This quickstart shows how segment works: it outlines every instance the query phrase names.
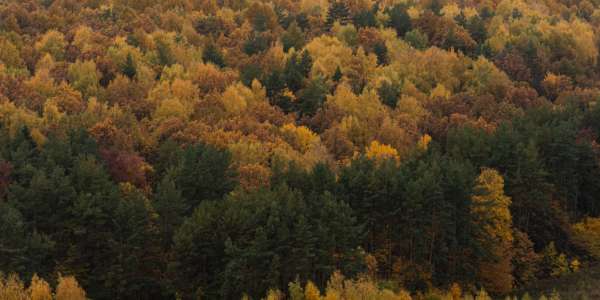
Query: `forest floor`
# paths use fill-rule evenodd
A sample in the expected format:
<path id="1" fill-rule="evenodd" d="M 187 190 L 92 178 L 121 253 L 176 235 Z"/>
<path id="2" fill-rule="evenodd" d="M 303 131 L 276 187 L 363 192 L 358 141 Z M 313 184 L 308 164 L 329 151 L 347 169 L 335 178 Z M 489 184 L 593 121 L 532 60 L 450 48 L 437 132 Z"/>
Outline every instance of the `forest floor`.
<path id="1" fill-rule="evenodd" d="M 517 294 L 521 296 L 527 291 L 535 300 L 542 294 L 548 296 L 555 290 L 560 294 L 561 300 L 593 300 L 600 299 L 600 263 L 587 268 L 583 269 L 576 273 L 565 275 L 559 278 L 542 280 L 535 282 L 528 287 L 524 289 L 517 291 Z"/>

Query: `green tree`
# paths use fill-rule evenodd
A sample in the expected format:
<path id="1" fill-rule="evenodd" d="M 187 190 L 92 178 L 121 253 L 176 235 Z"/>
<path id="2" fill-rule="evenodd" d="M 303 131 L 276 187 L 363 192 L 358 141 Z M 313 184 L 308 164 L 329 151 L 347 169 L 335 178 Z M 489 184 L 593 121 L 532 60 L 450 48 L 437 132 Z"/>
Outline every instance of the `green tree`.
<path id="1" fill-rule="evenodd" d="M 205 200 L 215 200 L 220 199 L 235 188 L 236 182 L 236 174 L 234 170 L 231 166 L 231 155 L 228 151 L 220 150 L 210 145 L 198 144 L 186 148 L 181 155 L 181 156 L 174 172 L 174 180 L 177 187 L 181 192 L 186 201 L 188 215 L 199 203 Z"/>
<path id="2" fill-rule="evenodd" d="M 224 59 L 222 54 L 220 50 L 214 43 L 210 42 L 205 47 L 202 54 L 202 60 L 206 63 L 210 62 L 220 67 L 224 67 L 225 65 Z"/>
<path id="3" fill-rule="evenodd" d="M 326 23 L 327 28 L 331 28 L 336 21 L 343 25 L 347 25 L 350 21 L 350 12 L 348 6 L 342 1 L 333 1 L 329 6 L 327 18 Z"/>
<path id="4" fill-rule="evenodd" d="M 129 78 L 132 79 L 136 76 L 137 72 L 136 64 L 135 63 L 133 57 L 130 52 L 129 54 L 128 52 L 125 64 L 122 67 L 122 73 Z"/>
<path id="5" fill-rule="evenodd" d="M 96 62 L 89 60 L 87 61 L 78 61 L 70 65 L 68 69 L 68 77 L 71 84 L 75 89 L 81 92 L 84 98 L 88 98 L 92 96 L 96 96 L 98 93 L 100 88 L 99 83 L 100 83 L 101 73 L 97 69 Z"/>
<path id="6" fill-rule="evenodd" d="M 157 38 L 155 41 L 156 45 L 156 49 L 158 62 L 161 66 L 170 66 L 174 64 L 175 60 L 171 47 L 167 42 L 160 38 Z"/>
<path id="7" fill-rule="evenodd" d="M 173 237 L 175 232 L 183 222 L 183 219 L 186 212 L 189 211 L 189 207 L 187 206 L 180 190 L 178 190 L 173 180 L 167 174 L 157 186 L 153 201 L 153 206 L 158 215 L 158 219 L 157 223 L 162 237 L 163 248 L 167 249 L 171 246 Z"/>
<path id="8" fill-rule="evenodd" d="M 384 81 L 378 89 L 377 91 L 380 98 L 383 103 L 388 106 L 392 108 L 396 108 L 397 103 L 401 94 L 400 86 L 396 84 L 388 82 L 389 81 Z"/>
<path id="9" fill-rule="evenodd" d="M 322 78 L 317 78 L 309 81 L 306 87 L 298 91 L 298 99 L 297 101 L 298 109 L 301 115 L 312 116 L 320 109 L 325 102 L 328 92 L 328 88 L 326 84 Z"/>
<path id="10" fill-rule="evenodd" d="M 403 4 L 397 4 L 385 10 L 389 17 L 388 25 L 395 29 L 399 37 L 403 37 L 406 33 L 410 31 L 412 27 L 412 23 L 407 11 L 408 7 Z"/>
<path id="11" fill-rule="evenodd" d="M 353 23 L 357 28 L 358 29 L 366 27 L 377 27 L 377 23 L 376 14 L 378 10 L 378 6 L 374 6 L 372 9 L 368 10 L 362 10 L 356 13 L 353 17 Z"/>
<path id="12" fill-rule="evenodd" d="M 177 275 L 188 281 L 181 281 L 180 289 L 185 297 L 193 295 L 199 286 L 204 297 L 236 298 L 245 293 L 258 296 L 271 287 L 283 289 L 288 282 L 298 278 L 302 280 L 311 280 L 323 284 L 338 266 L 351 273 L 351 261 L 360 262 L 357 250 L 357 227 L 350 208 L 327 193 L 315 196 L 315 201 L 306 201 L 300 191 L 290 189 L 284 183 L 270 189 L 232 195 L 224 201 L 202 203 L 189 220 L 185 222 L 175 237 L 176 262 L 173 266 Z"/>
<path id="13" fill-rule="evenodd" d="M 305 39 L 304 34 L 301 29 L 294 20 L 283 34 L 282 33 L 281 39 L 284 51 L 288 51 L 291 48 L 295 48 L 293 49 L 299 50 L 303 47 L 305 43 Z"/>

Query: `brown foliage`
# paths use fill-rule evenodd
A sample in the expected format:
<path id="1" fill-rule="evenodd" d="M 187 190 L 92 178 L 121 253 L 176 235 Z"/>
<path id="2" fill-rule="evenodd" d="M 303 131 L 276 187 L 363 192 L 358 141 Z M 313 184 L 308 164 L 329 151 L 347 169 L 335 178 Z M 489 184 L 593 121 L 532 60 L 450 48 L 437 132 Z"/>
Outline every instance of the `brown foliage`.
<path id="1" fill-rule="evenodd" d="M 146 176 L 151 169 L 150 165 L 145 162 L 144 158 L 137 154 L 123 151 L 103 149 L 100 154 L 106 162 L 107 168 L 110 174 L 116 182 L 130 183 L 139 188 L 144 188 L 148 184 Z"/>

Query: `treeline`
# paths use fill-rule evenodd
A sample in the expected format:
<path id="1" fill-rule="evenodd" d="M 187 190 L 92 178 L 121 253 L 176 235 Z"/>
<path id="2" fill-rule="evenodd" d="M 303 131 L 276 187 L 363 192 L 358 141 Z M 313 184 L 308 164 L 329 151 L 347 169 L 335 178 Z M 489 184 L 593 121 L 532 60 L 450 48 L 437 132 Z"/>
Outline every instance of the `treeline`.
<path id="1" fill-rule="evenodd" d="M 70 276 L 65 277 L 59 276 L 57 285 L 55 291 L 53 291 L 49 283 L 35 274 L 26 288 L 25 284 L 19 279 L 19 277 L 13 274 L 6 277 L 0 273 L 0 299 L 15 300 L 86 300 L 86 293 L 79 285 L 77 281 L 74 277 Z"/>
<path id="2" fill-rule="evenodd" d="M 2 244 L 2 270 L 30 276 L 34 273 L 50 275 L 59 270 L 76 276 L 93 298 L 171 297 L 176 293 L 186 297 L 200 294 L 208 298 L 238 298 L 245 293 L 258 297 L 270 288 L 284 287 L 297 278 L 323 287 L 336 269 L 349 276 L 365 273 L 399 283 L 411 290 L 426 290 L 432 286 L 447 287 L 456 282 L 466 287 L 485 286 L 488 291 L 502 293 L 538 277 L 557 276 L 579 269 L 580 258 L 595 257 L 596 233 L 589 220 L 570 227 L 568 219 L 599 214 L 596 201 L 600 168 L 590 144 L 582 143 L 578 130 L 587 118 L 576 109 L 553 110 L 541 109 L 503 125 L 491 133 L 469 126 L 451 129 L 444 144 L 424 141 L 399 163 L 395 158 L 361 156 L 334 171 L 324 163 L 307 170 L 292 164 L 275 164 L 269 186 L 251 190 L 239 189 L 229 152 L 201 144 L 178 148 L 166 142 L 155 164 L 163 175 L 149 192 L 128 183 L 116 183 L 110 176 L 96 143 L 85 131 L 73 131 L 63 137 L 50 137 L 43 147 L 37 147 L 26 127 L 10 139 L 6 130 L 2 136 L 3 182 L 1 210 Z"/>
<path id="3" fill-rule="evenodd" d="M 329 280 L 323 296 L 315 285 L 309 280 L 304 287 L 298 280 L 289 283 L 287 293 L 271 288 L 263 299 L 270 300 L 281 300 L 285 299 L 298 300 L 318 300 L 322 299 L 333 300 L 343 299 L 354 300 L 362 299 L 383 300 L 413 300 L 410 294 L 403 290 L 396 291 L 392 288 L 379 287 L 369 277 L 362 277 L 354 280 L 346 278 L 336 271 Z M 85 292 L 79 286 L 76 280 L 72 277 L 59 277 L 55 293 L 45 280 L 34 275 L 28 287 L 14 274 L 7 277 L 0 277 L 0 295 L 1 299 L 20 300 L 87 300 Z M 492 300 L 485 290 L 481 289 L 473 295 L 464 293 L 458 285 L 454 284 L 448 292 L 431 291 L 426 294 L 420 294 L 415 298 L 454 300 Z M 559 294 L 553 291 L 548 298 L 542 294 L 539 300 L 561 300 Z M 530 300 L 534 299 L 526 292 L 520 299 L 525 300 Z M 249 299 L 248 295 L 243 295 L 241 299 Z M 518 300 L 518 297 L 506 297 L 510 299 Z"/>
<path id="4" fill-rule="evenodd" d="M 482 287 L 492 295 L 505 295 L 536 280 L 575 272 L 600 258 L 600 126 L 598 44 L 600 8 L 590 1 L 532 3 L 518 0 L 470 2 L 444 1 L 344 1 L 241 1 L 12 0 L 0 2 L 0 271 L 29 281 L 35 274 L 55 284 L 62 274 L 75 277 L 91 299 L 222 299 L 257 298 L 287 290 L 290 282 L 325 295 L 331 276 L 338 270 L 356 284 L 369 277 L 372 292 L 405 290 L 413 294 L 456 287 L 474 296 Z"/>

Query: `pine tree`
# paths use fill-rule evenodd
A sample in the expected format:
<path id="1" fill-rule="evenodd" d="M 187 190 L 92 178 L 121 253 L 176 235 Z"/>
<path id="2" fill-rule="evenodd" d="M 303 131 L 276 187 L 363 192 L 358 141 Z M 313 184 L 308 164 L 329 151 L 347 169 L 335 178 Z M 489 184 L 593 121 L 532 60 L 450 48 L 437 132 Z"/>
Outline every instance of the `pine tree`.
<path id="1" fill-rule="evenodd" d="M 328 89 L 324 81 L 320 78 L 316 78 L 316 79 L 309 81 L 306 87 L 302 89 L 298 92 L 298 99 L 297 103 L 299 112 L 301 116 L 313 116 L 322 106 L 325 102 Z"/>
<path id="2" fill-rule="evenodd" d="M 284 51 L 288 51 L 291 48 L 295 48 L 293 49 L 299 50 L 303 47 L 305 43 L 305 39 L 304 34 L 301 29 L 298 25 L 296 21 L 293 21 L 289 27 L 287 28 L 286 32 L 282 34 L 281 39 Z"/>
<path id="3" fill-rule="evenodd" d="M 326 23 L 327 28 L 331 28 L 333 26 L 334 22 L 338 21 L 342 25 L 348 24 L 350 20 L 350 12 L 348 6 L 343 2 L 338 0 L 331 3 L 328 12 Z"/>
<path id="4" fill-rule="evenodd" d="M 395 29 L 399 37 L 403 37 L 406 32 L 410 31 L 412 27 L 412 23 L 409 15 L 408 14 L 406 5 L 401 4 L 397 4 L 392 7 L 386 10 L 389 17 L 389 25 Z"/>
<path id="5" fill-rule="evenodd" d="M 126 61 L 123 67 L 122 68 L 122 73 L 128 77 L 128 78 L 132 79 L 136 76 L 137 72 L 136 66 L 132 56 L 130 52 L 127 55 Z"/>
<path id="6" fill-rule="evenodd" d="M 309 52 L 308 50 L 304 50 L 300 59 L 299 63 L 298 63 L 301 74 L 305 77 L 309 77 L 311 69 L 312 69 L 313 61 L 312 57 Z"/>
<path id="7" fill-rule="evenodd" d="M 384 65 L 388 64 L 389 59 L 388 54 L 388 49 L 385 43 L 380 42 L 374 45 L 373 52 L 376 54 L 377 58 L 378 65 Z"/>
<path id="8" fill-rule="evenodd" d="M 377 27 L 377 23 L 376 14 L 378 10 L 378 8 L 376 4 L 372 9 L 368 10 L 362 10 L 357 13 L 353 16 L 353 23 L 357 28 L 372 27 Z"/>
<path id="9" fill-rule="evenodd" d="M 293 92 L 298 91 L 302 87 L 303 81 L 305 77 L 303 73 L 306 67 L 301 65 L 301 60 L 299 60 L 295 52 L 288 60 L 284 69 L 283 75 L 285 79 L 287 88 Z"/>
<path id="10" fill-rule="evenodd" d="M 487 32 L 484 21 L 477 15 L 469 19 L 468 23 L 466 26 L 466 28 L 469 32 L 472 38 L 479 44 L 484 43 L 487 38 Z"/>
<path id="11" fill-rule="evenodd" d="M 396 84 L 391 83 L 385 80 L 378 89 L 377 91 L 380 98 L 383 103 L 384 104 L 392 108 L 395 108 L 401 94 L 400 86 Z"/>
<path id="12" fill-rule="evenodd" d="M 343 74 L 339 66 L 337 66 L 334 75 L 332 76 L 332 80 L 337 83 L 338 82 L 342 79 Z"/>
<path id="13" fill-rule="evenodd" d="M 158 59 L 159 64 L 164 67 L 165 66 L 170 66 L 174 64 L 175 63 L 175 59 L 173 55 L 172 50 L 169 44 L 161 39 L 157 39 L 156 42 L 156 48 Z"/>
<path id="14" fill-rule="evenodd" d="M 205 47 L 202 56 L 203 61 L 206 63 L 212 63 L 220 67 L 225 67 L 225 64 L 223 56 L 220 50 L 214 43 L 210 42 Z"/>
<path id="15" fill-rule="evenodd" d="M 189 210 L 181 193 L 176 187 L 174 181 L 166 175 L 157 187 L 154 199 L 154 207 L 158 216 L 158 223 L 159 229 L 162 235 L 163 246 L 166 250 L 172 243 L 172 238 L 177 228 L 182 224 L 184 215 Z"/>
<path id="16" fill-rule="evenodd" d="M 231 155 L 229 152 L 220 150 L 210 145 L 197 144 L 186 148 L 181 157 L 174 175 L 174 179 L 177 186 L 181 191 L 183 196 L 186 200 L 186 204 L 188 208 L 188 214 L 201 202 L 205 200 L 213 200 L 220 199 L 234 188 L 236 184 L 235 173 L 231 166 Z"/>
<path id="17" fill-rule="evenodd" d="M 429 9 L 435 14 L 439 16 L 441 15 L 442 3 L 439 1 L 441 0 L 431 0 L 429 4 Z"/>

